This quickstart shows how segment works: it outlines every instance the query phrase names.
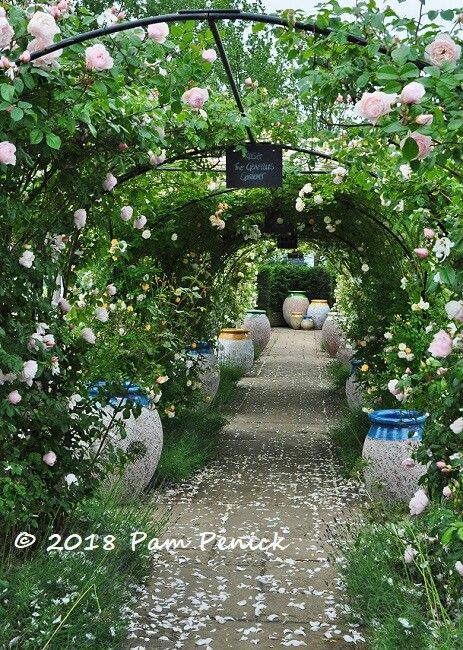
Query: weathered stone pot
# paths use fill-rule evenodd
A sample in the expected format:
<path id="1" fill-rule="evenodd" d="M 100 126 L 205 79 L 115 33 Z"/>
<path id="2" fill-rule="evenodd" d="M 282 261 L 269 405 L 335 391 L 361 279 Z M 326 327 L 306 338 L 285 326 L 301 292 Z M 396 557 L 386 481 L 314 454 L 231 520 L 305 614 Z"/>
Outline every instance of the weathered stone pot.
<path id="1" fill-rule="evenodd" d="M 291 326 L 291 312 L 301 312 L 305 314 L 308 308 L 310 303 L 307 297 L 304 292 L 300 291 L 290 291 L 284 301 L 283 306 L 283 315 L 287 325 Z"/>
<path id="2" fill-rule="evenodd" d="M 411 467 L 404 466 L 403 461 L 411 458 L 413 451 L 421 442 L 427 416 L 419 412 L 401 409 L 376 410 L 369 414 L 371 426 L 363 447 L 363 457 L 367 464 L 364 471 L 365 482 L 367 490 L 373 498 L 389 502 L 408 502 L 417 490 L 419 478 L 426 472 L 426 467 L 416 463 Z"/>
<path id="3" fill-rule="evenodd" d="M 321 330 L 330 310 L 327 300 L 312 300 L 307 310 L 307 315 L 313 319 L 314 325 L 314 329 Z"/>
<path id="4" fill-rule="evenodd" d="M 314 324 L 312 319 L 308 316 L 304 316 L 301 322 L 300 326 L 302 330 L 307 330 L 305 331 L 311 330 L 314 328 Z"/>
<path id="5" fill-rule="evenodd" d="M 291 328 L 296 330 L 300 329 L 301 323 L 303 319 L 304 316 L 303 312 L 293 311 L 295 312 L 291 312 L 290 319 L 290 324 Z"/>
<path id="6" fill-rule="evenodd" d="M 342 342 L 343 336 L 342 330 L 336 318 L 337 314 L 331 310 L 322 326 L 321 337 L 322 346 L 327 352 L 331 358 L 335 358 Z"/>
<path id="7" fill-rule="evenodd" d="M 218 360 L 220 366 L 227 366 L 235 368 L 246 374 L 251 370 L 254 360 L 254 346 L 248 330 L 235 328 L 228 328 L 221 330 L 218 339 Z"/>
<path id="8" fill-rule="evenodd" d="M 195 341 L 187 351 L 187 355 L 197 367 L 199 373 L 198 378 L 201 385 L 201 389 L 207 400 L 210 401 L 215 397 L 220 383 L 220 371 L 216 355 L 212 346 L 208 341 Z"/>
<path id="9" fill-rule="evenodd" d="M 353 359 L 351 361 L 351 373 L 348 379 L 347 378 L 345 389 L 348 406 L 351 411 L 353 411 L 364 406 L 365 404 L 365 395 L 363 386 L 357 381 L 357 374 L 359 367 L 363 364 L 363 360 Z"/>
<path id="10" fill-rule="evenodd" d="M 343 339 L 339 348 L 336 355 L 337 360 L 343 363 L 346 369 L 351 369 L 351 361 L 353 356 L 355 352 L 352 346 Z"/>
<path id="11" fill-rule="evenodd" d="M 127 436 L 121 439 L 117 426 L 110 432 L 101 452 L 104 456 L 108 441 L 123 451 L 137 451 L 138 457 L 131 463 L 127 465 L 122 476 L 117 471 L 106 480 L 108 490 L 117 484 L 122 496 L 130 496 L 141 492 L 146 488 L 154 474 L 160 458 L 163 444 L 163 427 L 158 413 L 147 396 L 140 387 L 129 382 L 124 382 L 121 387 L 120 394 L 105 395 L 104 403 L 96 402 L 97 406 L 101 412 L 103 424 L 106 428 L 114 419 L 115 423 L 122 422 Z M 141 407 L 141 413 L 136 417 L 132 414 L 128 419 L 124 419 L 123 406 L 130 402 Z M 101 390 L 108 382 L 100 381 L 92 385 L 89 391 L 89 396 L 101 400 Z M 96 451 L 99 447 L 99 443 L 95 442 Z"/>
<path id="12" fill-rule="evenodd" d="M 252 309 L 247 311 L 243 323 L 243 329 L 249 330 L 252 341 L 253 341 L 255 354 L 258 355 L 262 352 L 270 341 L 271 333 L 271 326 L 265 310 Z"/>

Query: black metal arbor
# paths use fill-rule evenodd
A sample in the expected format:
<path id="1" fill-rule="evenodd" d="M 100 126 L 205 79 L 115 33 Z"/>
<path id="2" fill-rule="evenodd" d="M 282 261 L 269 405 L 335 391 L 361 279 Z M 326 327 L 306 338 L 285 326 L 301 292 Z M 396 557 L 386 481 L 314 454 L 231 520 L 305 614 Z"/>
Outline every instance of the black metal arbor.
<path id="1" fill-rule="evenodd" d="M 182 10 L 177 13 L 157 16 L 153 16 L 115 24 L 69 37 L 31 54 L 29 61 L 33 61 L 53 52 L 63 49 L 101 37 L 133 29 L 160 23 L 171 23 L 192 21 L 207 23 L 212 34 L 232 92 L 237 108 L 242 116 L 246 117 L 245 108 L 217 25 L 219 21 L 243 21 L 251 23 L 261 23 L 276 27 L 285 27 L 316 36 L 328 37 L 336 32 L 332 28 L 322 28 L 313 23 L 303 22 L 273 15 L 245 12 L 238 9 L 216 10 L 204 10 Z M 372 213 L 363 210 L 361 215 L 373 222 L 398 244 L 407 257 L 411 259 L 411 253 L 401 238 Z M 335 157 L 314 149 L 284 144 L 280 144 L 281 149 L 305 154 L 318 158 L 338 162 Z M 367 47 L 370 41 L 351 34 L 343 34 L 345 42 L 348 45 Z M 250 143 L 255 143 L 256 139 L 250 127 L 245 126 Z M 382 45 L 377 52 L 388 55 L 389 50 Z M 165 171 L 185 171 L 180 168 L 174 168 L 165 166 Z M 330 172 L 316 170 L 301 173 L 317 174 Z M 120 180 L 129 180 L 131 176 L 127 175 Z M 425 64 L 417 62 L 420 68 Z M 204 151 L 202 155 L 207 156 L 208 152 Z M 21 65 L 19 58 L 15 63 Z M 146 171 L 152 167 L 147 164 Z"/>

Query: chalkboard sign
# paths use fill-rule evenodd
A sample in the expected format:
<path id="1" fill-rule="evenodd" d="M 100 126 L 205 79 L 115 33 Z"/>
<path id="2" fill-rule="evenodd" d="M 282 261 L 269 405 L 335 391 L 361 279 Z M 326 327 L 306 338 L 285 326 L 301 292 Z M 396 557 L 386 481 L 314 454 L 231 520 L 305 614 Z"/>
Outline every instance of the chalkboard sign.
<path id="1" fill-rule="evenodd" d="M 226 153 L 226 187 L 233 188 L 276 187 L 282 186 L 282 150 L 280 146 L 266 143 L 249 143 L 245 145 L 246 149 L 245 153 L 233 147 L 228 147 Z"/>

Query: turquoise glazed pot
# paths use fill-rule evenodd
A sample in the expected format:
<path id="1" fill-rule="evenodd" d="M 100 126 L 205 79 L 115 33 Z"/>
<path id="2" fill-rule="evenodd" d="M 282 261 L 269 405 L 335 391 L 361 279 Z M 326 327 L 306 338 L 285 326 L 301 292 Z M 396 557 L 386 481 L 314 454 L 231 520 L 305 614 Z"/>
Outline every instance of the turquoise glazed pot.
<path id="1" fill-rule="evenodd" d="M 206 401 L 210 401 L 216 396 L 220 381 L 220 372 L 217 359 L 213 346 L 210 342 L 198 340 L 191 346 L 187 350 L 187 355 L 196 367 L 198 371 L 198 379 L 201 385 L 201 389 Z"/>
<path id="2" fill-rule="evenodd" d="M 418 481 L 426 471 L 426 467 L 416 462 L 410 467 L 410 460 L 416 447 L 421 443 L 425 426 L 427 415 L 416 411 L 401 409 L 388 409 L 374 411 L 369 414 L 371 426 L 364 444 L 362 456 L 367 463 L 364 474 L 367 491 L 375 498 L 389 502 L 408 502 L 418 488 Z"/>
<path id="3" fill-rule="evenodd" d="M 291 326 L 291 312 L 302 312 L 302 315 L 306 313 L 310 303 L 309 300 L 303 291 L 290 290 L 288 294 L 283 303 L 283 315 L 287 325 Z"/>

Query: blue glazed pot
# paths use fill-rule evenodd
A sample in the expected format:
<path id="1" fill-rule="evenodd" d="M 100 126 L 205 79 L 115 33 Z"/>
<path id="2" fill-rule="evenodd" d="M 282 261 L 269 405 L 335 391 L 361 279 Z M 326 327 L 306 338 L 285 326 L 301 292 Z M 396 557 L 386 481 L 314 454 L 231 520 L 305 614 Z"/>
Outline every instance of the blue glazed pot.
<path id="1" fill-rule="evenodd" d="M 427 416 L 417 411 L 401 409 L 374 410 L 369 416 L 371 425 L 363 447 L 363 457 L 366 462 L 364 474 L 366 487 L 372 497 L 391 502 L 406 502 L 411 498 L 418 488 L 418 481 L 426 472 L 426 467 L 416 462 L 410 466 L 410 460 L 413 456 L 414 450 L 420 443 L 422 439 Z"/>
<path id="2" fill-rule="evenodd" d="M 122 400 L 128 400 L 133 402 L 142 407 L 149 407 L 150 401 L 148 397 L 141 387 L 129 381 L 122 382 L 120 386 L 122 388 L 115 395 L 113 387 L 111 394 L 102 390 L 104 386 L 106 386 L 111 382 L 103 381 L 98 381 L 90 385 L 88 392 L 90 398 L 100 397 L 104 396 L 107 404 L 114 408 L 117 408 Z"/>
<path id="3" fill-rule="evenodd" d="M 195 354 L 199 355 L 214 354 L 214 351 L 212 345 L 209 341 L 201 340 L 194 340 L 195 347 L 190 346 L 186 347 L 188 354 Z"/>
<path id="4" fill-rule="evenodd" d="M 371 439 L 393 441 L 404 441 L 411 440 L 414 442 L 418 442 L 422 440 L 425 424 L 428 416 L 417 411 L 398 409 L 375 410 L 369 414 L 369 418 L 372 423 L 369 430 L 368 435 Z"/>
<path id="5" fill-rule="evenodd" d="M 350 374 L 351 376 L 355 374 L 360 367 L 361 366 L 362 366 L 364 362 L 363 360 L 355 359 L 351 359 L 350 364 L 351 362 L 351 372 Z"/>
<path id="6" fill-rule="evenodd" d="M 199 371 L 198 377 L 206 401 L 212 400 L 216 395 L 220 381 L 220 376 L 216 354 L 211 342 L 203 340 L 196 340 L 194 343 L 195 347 L 190 346 L 186 349 L 188 357 L 196 364 Z"/>

